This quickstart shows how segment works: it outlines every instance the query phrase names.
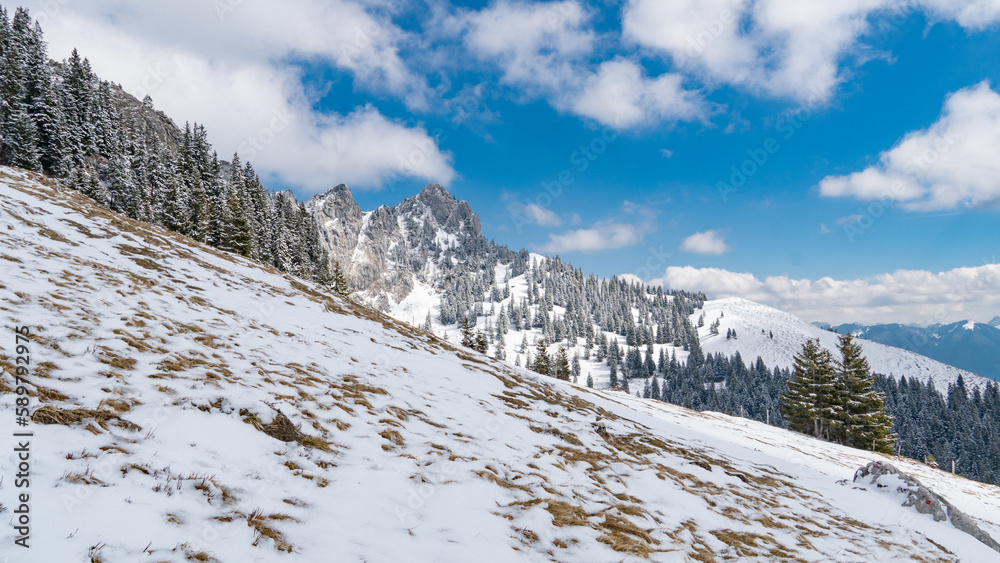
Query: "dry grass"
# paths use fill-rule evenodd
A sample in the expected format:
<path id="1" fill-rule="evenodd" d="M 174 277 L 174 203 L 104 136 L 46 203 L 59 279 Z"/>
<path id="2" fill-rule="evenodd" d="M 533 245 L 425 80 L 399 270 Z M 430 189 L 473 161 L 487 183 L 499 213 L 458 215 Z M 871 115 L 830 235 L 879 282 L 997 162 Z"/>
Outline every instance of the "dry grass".
<path id="1" fill-rule="evenodd" d="M 183 525 L 184 521 L 181 517 L 177 515 L 172 513 L 167 513 L 166 518 L 167 522 L 172 523 L 178 525 Z"/>
<path id="2" fill-rule="evenodd" d="M 483 479 L 493 482 L 501 487 L 531 493 L 530 488 L 510 482 L 501 477 L 492 467 L 487 466 L 486 470 L 481 470 L 475 473 L 476 475 Z"/>
<path id="3" fill-rule="evenodd" d="M 397 446 L 403 446 L 405 442 L 402 436 L 398 431 L 391 429 L 383 430 L 379 435 L 393 444 Z"/>
<path id="4" fill-rule="evenodd" d="M 57 424 L 66 426 L 87 420 L 94 420 L 103 426 L 107 421 L 118 418 L 117 413 L 101 410 L 79 409 L 63 409 L 50 405 L 43 405 L 34 412 L 31 417 L 32 421 L 41 424 Z"/>
<path id="5" fill-rule="evenodd" d="M 585 510 L 581 507 L 557 500 L 547 500 L 545 508 L 553 517 L 553 525 L 558 527 L 569 526 L 586 526 L 590 524 L 587 518 L 588 516 Z"/>
<path id="6" fill-rule="evenodd" d="M 114 369 L 132 371 L 137 363 L 136 359 L 127 358 L 118 355 L 113 351 L 106 347 L 102 346 L 98 348 L 101 350 L 100 359 L 101 363 L 109 366 Z"/>
<path id="7" fill-rule="evenodd" d="M 105 544 L 102 542 L 97 544 L 90 547 L 88 551 L 88 558 L 90 563 L 102 563 L 105 561 L 102 556 L 101 553 Z"/>
<path id="8" fill-rule="evenodd" d="M 270 525 L 270 519 L 264 515 L 263 511 L 258 508 L 245 516 L 248 526 L 254 529 L 255 534 L 255 538 L 252 544 L 256 548 L 265 537 L 273 541 L 274 547 L 277 551 L 291 553 L 293 552 L 294 547 L 286 541 L 284 534 Z"/>
<path id="9" fill-rule="evenodd" d="M 105 485 L 104 481 L 93 475 L 92 470 L 89 469 L 82 473 L 68 474 L 63 476 L 63 480 L 68 481 L 66 482 L 88 485 L 96 485 L 103 486 Z"/>
<path id="10" fill-rule="evenodd" d="M 270 424 L 262 424 L 258 417 L 244 408 L 240 412 L 244 422 L 253 426 L 267 435 L 284 442 L 296 442 L 302 445 L 324 451 L 331 451 L 330 445 L 321 438 L 304 434 L 283 414 L 279 412 Z"/>
<path id="11" fill-rule="evenodd" d="M 39 385 L 36 385 L 36 395 L 39 400 L 44 402 L 61 401 L 65 401 L 69 399 L 67 396 L 53 389 Z"/>
<path id="12" fill-rule="evenodd" d="M 542 427 L 530 424 L 529 427 L 533 432 L 547 434 L 555 436 L 568 443 L 575 446 L 583 447 L 584 444 L 579 439 L 572 435 L 563 432 L 553 427 Z"/>

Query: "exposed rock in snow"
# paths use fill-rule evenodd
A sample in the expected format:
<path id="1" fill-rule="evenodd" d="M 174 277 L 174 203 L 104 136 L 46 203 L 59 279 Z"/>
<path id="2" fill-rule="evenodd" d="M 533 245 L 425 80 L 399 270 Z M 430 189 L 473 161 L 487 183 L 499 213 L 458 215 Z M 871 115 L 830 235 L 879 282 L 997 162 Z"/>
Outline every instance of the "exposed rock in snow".
<path id="1" fill-rule="evenodd" d="M 348 188 L 340 185 L 308 201 L 305 206 L 316 218 L 320 226 L 323 246 L 330 254 L 331 265 L 339 261 L 352 287 L 360 292 L 359 297 L 384 311 L 389 309 L 389 304 L 402 302 L 413 289 L 416 281 L 436 286 L 440 280 L 434 278 L 441 260 L 450 260 L 447 250 L 471 252 L 486 242 L 483 238 L 480 221 L 466 202 L 456 200 L 442 185 L 430 184 L 418 194 L 393 207 L 382 206 L 370 212 L 362 212 Z"/>
<path id="2" fill-rule="evenodd" d="M 869 484 L 881 488 L 895 488 L 895 492 L 905 496 L 904 507 L 913 507 L 919 514 L 929 514 L 938 522 L 949 520 L 957 528 L 969 534 L 992 549 L 1000 552 L 1000 544 L 962 512 L 940 495 L 924 486 L 914 477 L 901 471 L 890 463 L 879 461 L 873 461 L 858 469 L 854 476 L 855 483 L 860 478 L 872 477 Z"/>

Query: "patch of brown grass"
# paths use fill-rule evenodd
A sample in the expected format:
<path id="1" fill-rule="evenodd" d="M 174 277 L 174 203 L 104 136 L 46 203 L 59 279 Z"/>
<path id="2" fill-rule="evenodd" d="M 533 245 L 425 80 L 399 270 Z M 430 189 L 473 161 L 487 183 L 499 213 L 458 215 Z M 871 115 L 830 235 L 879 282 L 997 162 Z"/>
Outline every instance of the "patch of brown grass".
<path id="1" fill-rule="evenodd" d="M 126 370 L 131 371 L 135 366 L 137 361 L 133 359 L 120 356 L 108 347 L 101 346 L 99 360 L 104 364 L 118 370 Z"/>
<path id="2" fill-rule="evenodd" d="M 547 500 L 545 508 L 553 517 L 553 525 L 558 527 L 569 526 L 585 526 L 589 525 L 586 512 L 582 507 L 557 500 Z"/>
<path id="3" fill-rule="evenodd" d="M 106 421 L 118 418 L 117 414 L 109 411 L 85 409 L 63 409 L 50 405 L 44 405 L 33 412 L 31 417 L 32 421 L 41 424 L 58 424 L 68 426 L 86 420 L 92 420 L 96 421 L 103 426 Z"/>
<path id="4" fill-rule="evenodd" d="M 378 434 L 383 438 L 387 440 L 393 444 L 397 446 L 403 446 L 405 442 L 402 436 L 398 431 L 391 429 L 387 429 Z"/>
<path id="5" fill-rule="evenodd" d="M 531 492 L 529 488 L 524 486 L 509 482 L 503 478 L 491 467 L 487 466 L 485 470 L 476 471 L 476 475 L 483 479 L 490 481 L 502 487 L 515 490 L 519 490 L 525 492 Z"/>
<path id="6" fill-rule="evenodd" d="M 245 516 L 248 526 L 254 529 L 255 533 L 255 538 L 252 544 L 256 548 L 265 537 L 273 541 L 274 547 L 277 551 L 290 553 L 294 551 L 294 547 L 286 541 L 284 534 L 270 525 L 269 520 L 260 509 L 256 509 L 249 514 Z"/>

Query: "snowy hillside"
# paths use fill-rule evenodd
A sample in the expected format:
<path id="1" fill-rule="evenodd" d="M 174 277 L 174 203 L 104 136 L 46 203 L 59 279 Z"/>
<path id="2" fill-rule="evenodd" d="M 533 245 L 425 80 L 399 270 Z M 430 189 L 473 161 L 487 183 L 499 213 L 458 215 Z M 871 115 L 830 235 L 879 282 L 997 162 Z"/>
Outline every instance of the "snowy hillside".
<path id="1" fill-rule="evenodd" d="M 858 466 L 880 457 L 828 444 L 759 424 L 546 380 L 457 348 L 284 275 L 98 208 L 82 196 L 0 167 L 1 324 L 10 336 L 17 325 L 30 325 L 32 420 L 23 430 L 31 431 L 31 549 L 3 542 L 0 557 L 16 561 L 473 561 L 753 560 L 856 561 L 919 557 L 939 561 L 995 561 L 999 554 L 954 527 L 901 506 L 897 497 L 849 480 Z M 1000 536 L 1000 491 L 904 460 L 892 460 L 959 507 L 994 537 Z M 6 431 L 0 499 L 8 515 L 16 505 L 13 475 L 18 460 Z M 14 427 L 13 346 L 4 345 L 1 411 Z"/>
<path id="2" fill-rule="evenodd" d="M 739 351 L 746 361 L 751 361 L 759 355 L 768 366 L 791 367 L 793 358 L 807 339 L 819 339 L 823 346 L 831 350 L 836 350 L 838 335 L 810 324 L 795 316 L 767 306 L 737 298 L 707 301 L 703 310 L 695 315 L 705 314 L 705 326 L 699 329 L 701 342 L 706 353 L 713 352 L 731 355 Z M 990 381 L 977 375 L 939 362 L 913 352 L 862 339 L 861 345 L 873 371 L 897 377 L 914 377 L 922 381 L 932 381 L 939 390 L 943 391 L 961 375 L 969 386 L 980 387 Z M 710 325 L 716 320 L 720 320 L 718 336 L 710 333 Z M 737 339 L 726 339 L 728 329 L 736 330 Z"/>
<path id="3" fill-rule="evenodd" d="M 807 339 L 818 338 L 824 346 L 832 350 L 836 349 L 837 335 L 809 324 L 798 317 L 767 306 L 737 298 L 709 301 L 690 318 L 693 324 L 704 312 L 705 322 L 698 332 L 704 353 L 720 353 L 729 356 L 739 352 L 746 362 L 754 362 L 759 355 L 769 367 L 790 368 L 793 357 Z M 979 376 L 906 350 L 864 340 L 862 346 L 873 371 L 897 377 L 915 377 L 921 381 L 932 381 L 942 392 L 962 374 L 968 385 L 980 387 L 988 381 Z M 388 310 L 390 315 L 415 326 L 422 326 L 428 313 L 435 320 L 440 296 L 432 287 L 418 282 L 409 296 Z M 498 323 L 500 306 L 523 300 L 526 294 L 525 275 L 510 278 L 511 297 L 496 304 L 483 300 L 485 316 L 478 320 L 478 327 L 483 330 Z M 521 346 L 526 341 L 530 347 L 541 337 L 541 330 L 532 328 L 508 333 L 505 338 L 506 358 L 512 365 L 517 359 L 523 366 L 527 357 Z M 581 383 L 589 373 L 594 377 L 596 387 L 607 386 L 609 367 L 593 358 L 581 360 Z M 674 355 L 683 363 L 689 354 L 681 347 L 670 344 L 655 344 L 653 353 L 657 358 L 661 350 L 668 356 Z M 461 341 L 456 325 L 442 325 L 434 320 L 432 331 L 454 343 Z M 577 353 L 583 358 L 586 351 L 585 341 L 580 340 L 575 347 L 567 347 L 570 357 Z M 720 320 L 720 335 L 713 335 L 709 327 L 716 318 Z M 737 339 L 727 340 L 726 333 L 729 328 L 737 331 Z M 616 338 L 624 346 L 625 338 L 620 335 L 608 335 Z M 558 344 L 549 346 L 550 355 L 558 349 Z M 536 261 L 546 260 L 542 255 L 532 255 Z M 556 315 L 565 311 L 556 306 Z M 504 278 L 501 271 L 497 278 Z"/>

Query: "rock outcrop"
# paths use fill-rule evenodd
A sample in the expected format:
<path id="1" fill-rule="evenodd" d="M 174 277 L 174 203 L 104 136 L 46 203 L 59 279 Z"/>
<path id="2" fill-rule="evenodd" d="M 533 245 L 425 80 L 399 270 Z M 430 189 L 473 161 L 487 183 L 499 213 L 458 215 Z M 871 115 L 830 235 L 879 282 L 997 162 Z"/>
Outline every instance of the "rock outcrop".
<path id="1" fill-rule="evenodd" d="M 437 184 L 430 184 L 418 194 L 393 207 L 383 206 L 369 212 L 362 212 L 348 188 L 342 184 L 312 199 L 305 205 L 320 226 L 322 244 L 329 254 L 331 265 L 339 263 L 353 289 L 375 306 L 385 310 L 388 306 L 388 299 L 398 302 L 411 293 L 415 279 L 436 286 L 441 280 L 440 272 L 451 267 L 447 262 L 452 255 L 471 252 L 487 243 L 482 236 L 481 222 L 466 202 L 457 200 L 443 187 Z"/>
<path id="2" fill-rule="evenodd" d="M 949 520 L 954 527 L 969 534 L 996 551 L 1000 552 L 1000 544 L 977 525 L 966 515 L 941 496 L 924 486 L 913 476 L 900 471 L 893 465 L 881 461 L 871 462 L 857 470 L 854 476 L 854 481 L 871 476 L 870 484 L 885 486 L 879 479 L 888 476 L 894 476 L 901 484 L 897 485 L 897 492 L 906 496 L 903 506 L 912 507 L 921 514 L 930 514 L 938 522 Z"/>

